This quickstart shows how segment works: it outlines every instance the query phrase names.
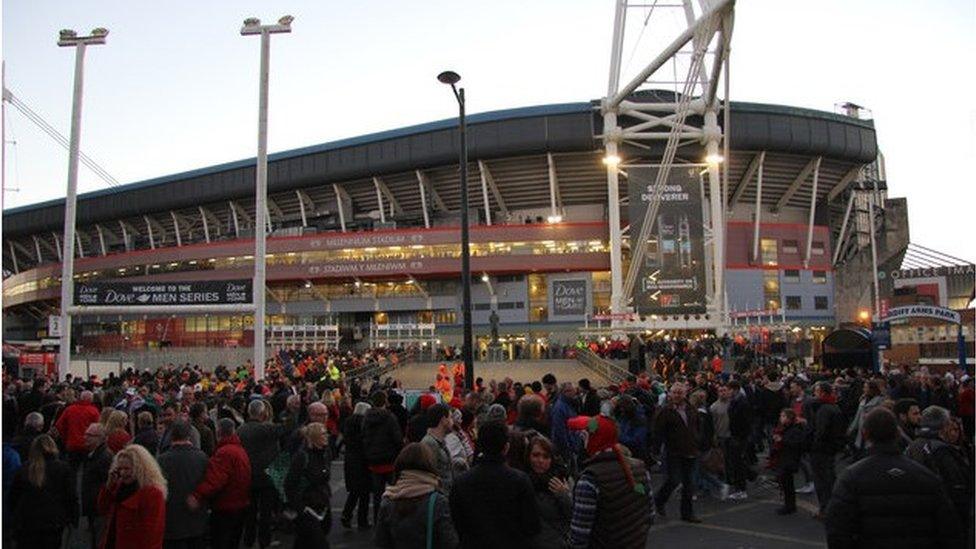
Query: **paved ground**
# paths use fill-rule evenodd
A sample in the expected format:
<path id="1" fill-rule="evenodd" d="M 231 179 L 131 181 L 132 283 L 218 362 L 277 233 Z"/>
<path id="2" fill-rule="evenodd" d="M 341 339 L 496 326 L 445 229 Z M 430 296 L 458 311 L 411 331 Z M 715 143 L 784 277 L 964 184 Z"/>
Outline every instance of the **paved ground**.
<path id="1" fill-rule="evenodd" d="M 700 524 L 688 524 L 677 519 L 680 493 L 676 490 L 667 506 L 667 518 L 658 520 L 651 530 L 647 547 L 671 547 L 713 549 L 741 549 L 760 548 L 781 549 L 803 547 L 826 547 L 823 524 L 812 518 L 816 503 L 815 496 L 798 494 L 798 513 L 784 517 L 776 515 L 774 511 L 781 503 L 779 492 L 773 481 L 761 479 L 749 485 L 749 498 L 741 501 L 718 501 L 709 497 L 700 497 L 695 503 L 695 509 L 704 522 Z M 329 539 L 333 547 L 355 549 L 372 547 L 372 532 L 361 532 L 355 529 L 345 530 L 338 521 L 346 495 L 342 481 L 342 462 L 333 463 L 333 529 Z M 291 536 L 279 534 L 275 537 L 282 541 L 283 547 L 291 547 Z M 663 484 L 660 474 L 653 477 L 655 488 Z"/>
<path id="2" fill-rule="evenodd" d="M 529 382 L 541 379 L 544 374 L 552 372 L 559 380 L 567 380 L 576 381 L 585 377 L 597 382 L 604 382 L 603 378 L 594 372 L 581 365 L 575 360 L 541 360 L 533 361 L 522 360 L 509 362 L 475 362 L 475 377 L 482 377 L 486 382 L 491 379 L 500 380 L 508 376 L 517 381 Z M 411 363 L 400 368 L 391 374 L 402 381 L 405 388 L 412 389 L 422 389 L 434 384 L 437 371 L 437 363 Z"/>

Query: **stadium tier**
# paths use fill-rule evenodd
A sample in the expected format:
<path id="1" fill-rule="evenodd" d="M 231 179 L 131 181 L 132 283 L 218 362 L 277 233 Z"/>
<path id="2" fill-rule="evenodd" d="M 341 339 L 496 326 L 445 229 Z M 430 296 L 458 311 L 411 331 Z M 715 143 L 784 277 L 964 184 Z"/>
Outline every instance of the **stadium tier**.
<path id="1" fill-rule="evenodd" d="M 269 163 L 267 313 L 271 327 L 334 325 L 345 344 L 368 340 L 378 330 L 434 328 L 431 340 L 453 345 L 460 339 L 460 269 L 458 135 L 456 120 L 446 120 L 273 154 Z M 473 115 L 468 118 L 474 325 L 483 347 L 494 316 L 507 352 L 538 353 L 545 345 L 569 343 L 582 329 L 599 323 L 610 304 L 608 187 L 601 140 L 602 120 L 596 101 L 522 108 Z M 729 156 L 722 165 L 727 218 L 725 245 L 726 314 L 733 325 L 770 320 L 802 329 L 801 339 L 852 318 L 865 289 L 863 272 L 849 285 L 861 293 L 848 299 L 837 279 L 839 265 L 860 255 L 866 218 L 842 232 L 851 195 L 867 181 L 886 196 L 873 123 L 853 116 L 775 105 L 732 102 L 729 119 Z M 165 285 L 249 280 L 253 276 L 254 158 L 80 195 L 77 212 L 76 304 L 86 284 L 111 282 Z M 698 177 L 705 151 L 692 141 L 680 148 L 641 267 L 649 305 L 635 307 L 636 314 L 688 318 L 703 313 L 704 279 L 696 276 L 709 259 L 702 251 L 708 214 L 708 178 Z M 58 310 L 63 199 L 3 211 L 3 305 L 5 341 L 45 337 L 49 316 Z M 253 319 L 247 314 L 186 316 L 114 315 L 76 317 L 75 345 L 88 350 L 154 346 L 249 346 Z M 625 268 L 629 261 L 629 225 L 642 213 L 639 202 L 661 152 L 622 144 L 620 200 Z M 635 102 L 674 101 L 673 95 L 643 91 L 630 98 Z M 900 219 L 907 235 L 904 201 L 882 199 Z M 905 244 L 892 241 L 892 255 Z M 673 280 L 656 280 L 673 270 Z"/>

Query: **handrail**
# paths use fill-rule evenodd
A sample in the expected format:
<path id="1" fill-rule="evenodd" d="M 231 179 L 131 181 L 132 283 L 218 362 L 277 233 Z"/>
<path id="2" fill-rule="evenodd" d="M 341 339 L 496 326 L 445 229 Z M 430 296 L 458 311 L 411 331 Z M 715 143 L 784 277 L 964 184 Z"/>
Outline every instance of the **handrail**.
<path id="1" fill-rule="evenodd" d="M 578 348 L 576 356 L 578 362 L 589 369 L 602 376 L 612 383 L 620 383 L 626 381 L 627 377 L 631 375 L 628 371 L 616 365 L 609 361 L 598 356 L 589 349 L 585 348 Z"/>

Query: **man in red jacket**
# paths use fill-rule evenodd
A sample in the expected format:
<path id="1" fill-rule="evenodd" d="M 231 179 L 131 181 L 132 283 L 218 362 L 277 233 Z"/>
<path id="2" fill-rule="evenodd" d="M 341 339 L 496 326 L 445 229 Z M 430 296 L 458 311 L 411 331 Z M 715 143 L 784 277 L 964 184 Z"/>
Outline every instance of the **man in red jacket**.
<path id="1" fill-rule="evenodd" d="M 202 500 L 212 499 L 211 530 L 212 545 L 216 548 L 238 548 L 242 536 L 245 517 L 250 502 L 251 474 L 251 463 L 235 431 L 235 425 L 232 419 L 224 418 L 218 422 L 217 430 L 218 442 L 215 452 L 210 458 L 204 478 L 191 495 L 187 496 L 187 504 L 190 509 L 198 509 Z"/>
<path id="2" fill-rule="evenodd" d="M 69 457 L 69 461 L 74 465 L 82 461 L 87 453 L 85 438 L 85 433 L 89 425 L 99 421 L 99 409 L 93 404 L 93 392 L 84 390 L 80 395 L 79 400 L 66 407 L 54 425 L 62 440 Z"/>

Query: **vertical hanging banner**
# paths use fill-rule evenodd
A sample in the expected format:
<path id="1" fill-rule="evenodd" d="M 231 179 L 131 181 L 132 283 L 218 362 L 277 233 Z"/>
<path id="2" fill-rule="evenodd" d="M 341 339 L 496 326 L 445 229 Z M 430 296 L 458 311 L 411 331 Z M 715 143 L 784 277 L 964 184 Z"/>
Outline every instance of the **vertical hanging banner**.
<path id="1" fill-rule="evenodd" d="M 706 312 L 706 279 L 704 255 L 702 205 L 698 168 L 675 166 L 671 169 L 660 197 L 658 212 L 646 242 L 640 243 L 632 241 L 640 234 L 645 215 L 650 203 L 659 168 L 628 168 L 630 233 L 632 237 L 631 246 L 642 245 L 647 247 L 643 262 L 639 268 L 633 303 L 636 312 L 640 314 L 697 314 Z"/>

